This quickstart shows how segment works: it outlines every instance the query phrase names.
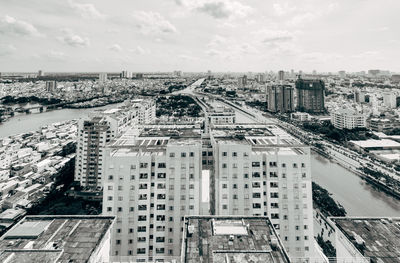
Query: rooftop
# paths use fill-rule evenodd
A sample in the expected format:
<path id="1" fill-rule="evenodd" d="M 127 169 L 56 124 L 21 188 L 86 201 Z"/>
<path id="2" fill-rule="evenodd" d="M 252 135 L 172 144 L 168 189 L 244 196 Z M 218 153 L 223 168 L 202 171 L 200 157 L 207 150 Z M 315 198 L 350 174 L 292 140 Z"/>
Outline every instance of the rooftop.
<path id="1" fill-rule="evenodd" d="M 0 262 L 66 262 L 86 262 L 100 243 L 107 232 L 112 226 L 115 217 L 95 216 L 27 216 L 1 237 L 0 242 Z"/>
<path id="2" fill-rule="evenodd" d="M 190 216 L 185 218 L 184 241 L 183 242 L 182 262 L 192 263 L 199 262 L 209 263 L 242 262 L 267 263 L 271 262 L 282 263 L 290 262 L 289 258 L 268 217 L 216 216 Z"/>
<path id="3" fill-rule="evenodd" d="M 400 262 L 400 218 L 341 218 L 333 217 L 331 219 L 336 225 L 353 244 L 364 256 L 375 260 L 371 262 L 393 263 Z"/>
<path id="4" fill-rule="evenodd" d="M 362 148 L 400 148 L 400 143 L 397 142 L 389 139 L 376 140 L 374 139 L 368 139 L 370 140 L 354 141 L 349 141 L 352 143 Z"/>

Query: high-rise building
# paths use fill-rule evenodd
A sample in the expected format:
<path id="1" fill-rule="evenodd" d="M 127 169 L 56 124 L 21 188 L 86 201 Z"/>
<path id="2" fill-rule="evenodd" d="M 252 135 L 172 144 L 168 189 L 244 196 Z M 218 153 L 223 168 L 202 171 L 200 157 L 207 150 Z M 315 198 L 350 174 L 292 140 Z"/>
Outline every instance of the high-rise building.
<path id="1" fill-rule="evenodd" d="M 49 92 L 54 92 L 57 87 L 57 82 L 55 81 L 46 81 L 46 91 Z"/>
<path id="2" fill-rule="evenodd" d="M 285 72 L 282 70 L 281 69 L 278 73 L 278 79 L 279 81 L 283 81 L 285 78 L 284 74 L 285 76 Z"/>
<path id="3" fill-rule="evenodd" d="M 314 256 L 313 223 L 313 213 L 310 160 L 310 148 L 300 143 L 281 129 L 273 125 L 250 125 L 246 127 L 233 125 L 221 125 L 214 127 L 210 134 L 211 142 L 213 147 L 214 167 L 211 190 L 214 196 L 211 206 L 216 215 L 245 215 L 268 216 L 281 238 L 291 257 L 310 257 Z"/>
<path id="4" fill-rule="evenodd" d="M 247 84 L 247 76 L 245 75 L 243 76 L 238 78 L 238 87 L 240 88 L 244 88 Z"/>
<path id="5" fill-rule="evenodd" d="M 266 74 L 262 73 L 260 73 L 256 75 L 256 81 L 259 83 L 264 83 L 266 80 Z"/>
<path id="6" fill-rule="evenodd" d="M 297 107 L 299 111 L 314 113 L 321 113 L 325 111 L 325 106 L 324 102 L 325 96 L 325 85 L 322 80 L 312 79 L 302 79 L 301 77 L 296 80 L 297 103 Z"/>
<path id="7" fill-rule="evenodd" d="M 362 114 L 358 113 L 351 109 L 340 109 L 333 111 L 331 114 L 331 122 L 334 127 L 340 129 L 350 129 L 348 130 L 359 128 L 365 128 L 366 126 L 366 117 Z"/>
<path id="8" fill-rule="evenodd" d="M 120 261 L 147 261 L 179 259 L 183 226 L 183 219 L 185 215 L 198 215 L 204 213 L 208 214 L 209 185 L 204 183 L 209 177 L 207 172 L 202 169 L 202 143 L 200 130 L 191 125 L 174 126 L 155 126 L 143 127 L 139 136 L 133 138 L 121 137 L 107 147 L 105 159 L 106 163 L 104 170 L 106 175 L 103 181 L 104 188 L 103 195 L 103 215 L 116 215 L 117 219 L 113 235 L 113 240 L 111 248 L 113 259 Z"/>
<path id="9" fill-rule="evenodd" d="M 354 91 L 354 102 L 359 103 L 364 103 L 365 101 L 365 91 L 363 91 L 359 89 L 356 88 Z"/>
<path id="10" fill-rule="evenodd" d="M 368 70 L 368 75 L 372 77 L 376 77 L 380 74 L 380 70 L 378 69 L 374 69 L 372 70 Z"/>
<path id="11" fill-rule="evenodd" d="M 346 71 L 342 70 L 338 72 L 339 76 L 342 78 L 346 77 Z"/>
<path id="12" fill-rule="evenodd" d="M 44 72 L 41 70 L 39 70 L 38 73 L 37 77 L 43 77 L 44 76 Z"/>
<path id="13" fill-rule="evenodd" d="M 97 189 L 101 188 L 101 181 L 104 169 L 104 148 L 108 142 L 125 131 L 133 125 L 149 123 L 155 120 L 155 104 L 153 100 L 142 100 L 140 101 L 126 102 L 126 105 L 118 109 L 110 109 L 100 113 L 96 113 L 91 116 L 78 120 L 78 131 L 77 150 L 75 168 L 75 181 L 79 182 L 81 186 L 93 189 Z"/>
<path id="14" fill-rule="evenodd" d="M 100 73 L 99 76 L 99 80 L 98 78 L 99 82 L 106 82 L 108 80 L 107 75 L 107 73 Z"/>
<path id="15" fill-rule="evenodd" d="M 310 160 L 310 148 L 300 143 L 281 129 L 274 125 L 214 124 L 206 137 L 196 125 L 149 125 L 139 126 L 137 134 L 127 133 L 109 143 L 104 154 L 103 201 L 103 214 L 117 216 L 111 250 L 115 260 L 168 260 L 179 259 L 184 216 L 189 215 L 246 216 L 267 216 L 280 236 L 284 245 L 291 257 L 305 258 L 314 256 L 313 217 Z"/>
<path id="16" fill-rule="evenodd" d="M 397 97 L 395 92 L 391 91 L 388 91 L 383 93 L 383 104 L 387 107 L 392 109 L 397 107 Z"/>
<path id="17" fill-rule="evenodd" d="M 122 71 L 120 75 L 121 78 L 132 78 L 132 72 L 126 71 Z"/>
<path id="18" fill-rule="evenodd" d="M 278 112 L 282 113 L 295 111 L 294 110 L 294 88 L 290 85 L 271 85 L 267 87 L 267 101 L 268 111 L 273 112 Z"/>

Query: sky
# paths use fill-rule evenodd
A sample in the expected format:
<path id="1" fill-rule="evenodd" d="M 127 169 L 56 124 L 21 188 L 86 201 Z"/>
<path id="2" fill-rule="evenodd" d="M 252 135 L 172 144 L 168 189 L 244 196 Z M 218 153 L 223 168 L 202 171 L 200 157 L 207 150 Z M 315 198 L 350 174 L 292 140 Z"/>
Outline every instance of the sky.
<path id="1" fill-rule="evenodd" d="M 399 0 L 112 0 L 0 0 L 0 72 L 33 72 L 40 69 L 46 72 L 70 72 L 127 71 L 140 72 L 181 70 L 185 72 L 203 72 L 209 70 L 216 72 L 262 72 L 268 70 L 296 70 L 326 72 L 345 70 L 350 72 L 375 69 L 400 72 L 400 31 Z"/>

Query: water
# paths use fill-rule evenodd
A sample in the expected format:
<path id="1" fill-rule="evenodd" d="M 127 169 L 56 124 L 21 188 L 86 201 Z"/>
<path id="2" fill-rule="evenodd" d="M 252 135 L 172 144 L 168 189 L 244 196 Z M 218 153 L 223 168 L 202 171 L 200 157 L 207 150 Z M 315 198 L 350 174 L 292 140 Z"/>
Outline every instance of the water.
<path id="1" fill-rule="evenodd" d="M 98 110 L 113 108 L 117 107 L 123 103 L 119 103 L 95 108 L 79 109 L 67 109 L 55 110 L 41 113 L 23 114 L 17 115 L 4 122 L 0 124 L 0 138 L 22 133 L 38 130 L 42 126 L 44 126 L 56 122 L 60 122 L 74 119 L 78 119 L 86 116 L 91 112 Z"/>
<path id="2" fill-rule="evenodd" d="M 364 181 L 358 176 L 337 164 L 316 153 L 313 153 L 311 159 L 311 167 L 313 180 L 331 193 L 333 198 L 341 204 L 346 210 L 348 216 L 400 216 L 400 201 L 388 195 L 381 191 L 377 190 L 371 185 Z"/>

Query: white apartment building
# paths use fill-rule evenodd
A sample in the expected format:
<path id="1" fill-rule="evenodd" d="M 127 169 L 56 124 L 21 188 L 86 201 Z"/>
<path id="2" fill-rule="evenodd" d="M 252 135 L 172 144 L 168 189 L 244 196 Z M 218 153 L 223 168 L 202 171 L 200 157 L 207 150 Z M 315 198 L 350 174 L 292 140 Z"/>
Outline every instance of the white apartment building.
<path id="1" fill-rule="evenodd" d="M 281 129 L 274 125 L 262 125 L 226 124 L 214 125 L 208 136 L 201 134 L 199 129 L 191 125 L 147 125 L 142 127 L 139 136 L 134 132 L 128 133 L 113 141 L 106 147 L 103 183 L 103 214 L 117 216 L 111 251 L 114 259 L 122 261 L 134 260 L 179 259 L 184 215 L 199 215 L 268 216 L 281 237 L 284 245 L 292 258 L 301 260 L 315 255 L 313 232 L 311 173 L 310 168 L 310 149 L 296 140 Z"/>
<path id="2" fill-rule="evenodd" d="M 126 131 L 129 127 L 134 126 L 140 123 L 147 123 L 152 122 L 155 118 L 155 103 L 151 100 L 144 100 L 140 107 L 132 107 L 132 103 L 128 101 L 121 108 L 111 109 L 98 113 L 92 115 L 87 118 L 80 119 L 78 122 L 78 132 L 75 171 L 75 181 L 79 182 L 82 187 L 89 187 L 93 189 L 101 188 L 101 180 L 104 169 L 103 167 L 104 147 L 114 138 Z M 152 105 L 150 108 L 146 105 Z"/>
<path id="3" fill-rule="evenodd" d="M 383 95 L 383 102 L 384 106 L 385 106 L 392 109 L 397 107 L 397 103 L 396 99 L 397 97 L 395 92 L 394 91 L 390 91 L 388 92 L 384 92 Z"/>
<path id="4" fill-rule="evenodd" d="M 349 109 L 338 109 L 338 110 L 331 112 L 331 122 L 334 127 L 340 129 L 346 129 L 365 128 L 366 126 L 366 118 L 363 114 L 357 113 L 353 110 Z"/>
<path id="5" fill-rule="evenodd" d="M 279 233 L 285 247 L 292 258 L 314 257 L 314 253 L 312 192 L 310 162 L 310 147 L 301 144 L 281 129 L 275 126 L 256 125 L 236 126 L 221 125 L 216 127 L 210 132 L 211 142 L 213 146 L 215 162 L 212 191 L 214 195 L 210 208 L 215 211 L 215 215 L 225 215 L 268 216 L 275 228 Z"/>
<path id="6" fill-rule="evenodd" d="M 179 259 L 181 246 L 184 215 L 199 215 L 203 206 L 200 193 L 209 189 L 202 189 L 202 143 L 200 130 L 188 125 L 177 128 L 157 126 L 153 128 L 144 127 L 139 136 L 122 136 L 107 146 L 105 161 L 105 176 L 103 180 L 103 215 L 113 215 L 117 217 L 112 237 L 113 241 L 111 247 L 112 259 L 116 261 L 151 261 L 160 259 L 167 260 Z"/>
<path id="7" fill-rule="evenodd" d="M 156 118 L 156 104 L 154 100 L 150 99 L 137 99 L 129 101 L 127 105 L 133 108 L 137 113 L 138 123 L 141 124 L 149 124 L 154 122 Z"/>

